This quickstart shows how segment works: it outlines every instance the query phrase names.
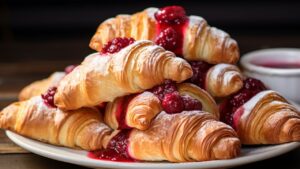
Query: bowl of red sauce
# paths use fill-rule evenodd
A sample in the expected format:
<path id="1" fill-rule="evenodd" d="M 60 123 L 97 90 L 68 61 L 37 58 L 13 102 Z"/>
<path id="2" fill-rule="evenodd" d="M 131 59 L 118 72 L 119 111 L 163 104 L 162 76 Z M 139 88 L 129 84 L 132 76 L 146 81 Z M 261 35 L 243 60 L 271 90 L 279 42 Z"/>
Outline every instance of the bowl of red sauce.
<path id="1" fill-rule="evenodd" d="M 277 91 L 287 98 L 300 103 L 300 49 L 292 48 L 273 48 L 271 49 L 264 49 L 251 52 L 246 54 L 242 56 L 241 60 L 241 64 L 243 71 L 246 76 L 253 77 L 259 79 L 265 83 L 265 85 L 274 90 Z"/>

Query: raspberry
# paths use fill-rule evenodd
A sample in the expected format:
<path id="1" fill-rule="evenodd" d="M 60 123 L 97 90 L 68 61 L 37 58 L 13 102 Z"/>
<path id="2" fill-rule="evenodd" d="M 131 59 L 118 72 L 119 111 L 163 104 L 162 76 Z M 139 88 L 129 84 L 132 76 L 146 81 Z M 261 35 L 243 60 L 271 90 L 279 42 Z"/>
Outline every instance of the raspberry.
<path id="1" fill-rule="evenodd" d="M 184 110 L 202 110 L 202 105 L 200 101 L 188 95 L 183 95 L 182 98 L 184 105 Z"/>
<path id="2" fill-rule="evenodd" d="M 157 12 L 155 14 L 155 19 L 156 19 L 158 23 L 163 24 L 171 24 L 169 25 L 176 24 L 178 25 L 184 23 L 187 18 L 186 13 L 184 8 L 180 6 L 169 6 L 162 8 Z"/>
<path id="3" fill-rule="evenodd" d="M 42 94 L 41 96 L 45 104 L 48 106 L 55 108 L 56 106 L 54 103 L 54 96 L 57 90 L 57 88 L 55 87 L 50 87 L 45 94 Z"/>
<path id="4" fill-rule="evenodd" d="M 177 91 L 177 88 L 175 82 L 174 82 L 170 80 L 166 80 L 162 85 L 154 87 L 155 88 L 151 89 L 152 94 L 153 93 L 162 101 L 165 95 L 166 94 L 171 93 Z"/>
<path id="5" fill-rule="evenodd" d="M 177 41 L 178 43 L 178 39 L 177 32 L 171 27 L 169 27 L 167 28 L 160 32 L 160 33 L 156 39 L 155 42 L 156 44 L 162 46 L 164 49 L 172 51 L 172 50 L 176 49 L 178 44 Z"/>
<path id="6" fill-rule="evenodd" d="M 169 93 L 165 95 L 163 100 L 162 102 L 162 106 L 165 111 L 169 114 L 179 113 L 183 111 L 184 109 L 184 104 L 182 98 L 179 94 L 178 92 L 172 92 L 174 93 Z"/>
<path id="7" fill-rule="evenodd" d="M 133 38 L 123 38 L 117 37 L 119 38 L 115 38 L 110 41 L 106 44 L 104 46 L 101 51 L 102 54 L 111 53 L 111 54 L 114 53 L 118 52 L 123 48 L 131 44 L 135 41 Z"/>

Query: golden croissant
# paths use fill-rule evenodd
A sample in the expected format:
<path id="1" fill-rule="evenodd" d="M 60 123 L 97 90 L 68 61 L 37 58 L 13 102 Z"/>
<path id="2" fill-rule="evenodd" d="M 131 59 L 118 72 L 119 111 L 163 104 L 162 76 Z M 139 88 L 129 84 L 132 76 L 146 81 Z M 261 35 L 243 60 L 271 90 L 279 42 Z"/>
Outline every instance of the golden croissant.
<path id="1" fill-rule="evenodd" d="M 63 111 L 57 108 L 51 108 L 45 104 L 40 96 L 35 96 L 28 100 L 14 103 L 2 110 L 0 114 L 0 128 L 10 130 L 27 137 L 57 145 L 75 148 L 75 147 L 87 150 L 92 150 L 101 149 L 103 146 L 103 138 L 111 134 L 111 129 L 103 123 L 103 120 L 99 111 L 92 108 L 83 108 L 72 111 Z"/>
<path id="2" fill-rule="evenodd" d="M 176 114 L 169 114 L 162 112 L 156 116 L 149 129 L 145 130 L 132 129 L 131 131 L 125 130 L 120 131 L 116 130 L 111 136 L 105 138 L 104 145 L 106 149 L 117 149 L 118 154 L 122 154 L 136 160 L 157 161 L 167 160 L 173 162 L 204 161 L 208 160 L 227 159 L 234 158 L 239 154 L 240 148 L 240 142 L 234 130 L 229 126 L 221 122 L 217 121 L 215 117 L 209 113 L 198 111 L 186 111 Z M 113 147 L 121 141 L 126 143 L 126 147 L 123 143 L 120 149 Z M 127 141 L 119 140 L 126 137 Z M 121 135 L 127 135 L 125 137 Z"/>
<path id="3" fill-rule="evenodd" d="M 214 27 L 210 27 L 207 23 L 206 20 L 199 16 L 182 16 L 187 19 L 179 31 L 175 32 L 177 36 L 179 47 L 171 51 L 175 52 L 178 55 L 183 55 L 184 58 L 190 61 L 205 61 L 212 64 L 225 63 L 235 64 L 239 58 L 239 49 L 236 41 L 231 38 L 227 33 Z M 117 37 L 131 37 L 137 40 L 149 40 L 156 41 L 160 36 L 166 32 L 166 30 L 155 17 L 156 14 L 165 9 L 152 8 L 148 8 L 143 11 L 130 15 L 119 15 L 114 18 L 109 19 L 100 24 L 96 32 L 92 38 L 89 45 L 93 49 L 99 51 L 109 41 Z M 175 27 L 171 25 L 174 29 L 178 29 L 175 23 Z M 183 11 L 184 15 L 185 15 L 185 11 Z"/>
<path id="4" fill-rule="evenodd" d="M 169 79 L 177 82 L 181 82 L 191 77 L 192 75 L 192 70 L 190 65 L 183 59 L 176 57 L 174 53 L 165 50 L 161 47 L 154 44 L 152 41 L 142 40 L 141 41 L 137 41 L 119 51 L 118 53 L 102 55 L 98 53 L 92 54 L 85 59 L 82 64 L 77 67 L 62 80 L 58 86 L 54 101 L 56 105 L 60 108 L 69 110 L 84 107 L 94 106 L 104 102 L 112 101 L 118 97 L 134 93 L 138 93 L 151 88 L 164 82 L 164 80 Z"/>
<path id="5" fill-rule="evenodd" d="M 104 120 L 107 125 L 114 129 L 123 129 L 136 128 L 140 130 L 145 130 L 149 128 L 152 120 L 158 113 L 162 111 L 162 107 L 161 102 L 158 97 L 154 94 L 148 91 L 147 92 L 120 97 L 111 102 L 107 104 L 104 115 Z M 214 100 L 206 91 L 202 89 L 197 86 L 190 83 L 177 83 L 177 89 L 180 95 L 187 95 L 193 98 L 198 100 L 202 106 L 202 110 L 210 113 L 214 115 L 219 120 L 219 112 L 218 107 Z"/>
<path id="6" fill-rule="evenodd" d="M 228 64 L 217 64 L 210 68 L 206 74 L 205 83 L 205 87 L 204 87 L 212 96 L 217 97 L 223 97 L 228 96 L 240 90 L 243 86 L 243 76 L 241 72 L 237 66 Z"/>
<path id="7" fill-rule="evenodd" d="M 240 139 L 243 144 L 276 144 L 289 142 L 296 141 L 300 141 L 300 115 L 297 109 L 290 104 L 281 96 L 274 91 L 268 90 L 267 91 L 263 91 L 257 94 L 248 101 L 242 106 L 236 110 L 233 116 L 234 120 L 235 127 Z"/>
<path id="8" fill-rule="evenodd" d="M 121 129 L 136 128 L 140 130 L 144 130 L 148 128 L 151 124 L 152 119 L 162 110 L 161 104 L 159 99 L 152 93 L 147 91 L 140 94 L 135 95 L 135 94 L 127 96 L 120 97 L 116 99 L 112 102 L 107 103 L 104 116 L 104 120 L 107 125 L 114 129 Z"/>
<path id="9" fill-rule="evenodd" d="M 34 96 L 36 96 L 40 95 L 48 90 L 48 88 L 55 86 L 57 86 L 59 82 L 65 75 L 65 73 L 63 72 L 55 72 L 49 76 L 51 77 L 37 81 L 34 82 L 30 84 L 24 88 L 23 88 L 19 94 L 19 100 L 21 101 L 29 99 Z"/>

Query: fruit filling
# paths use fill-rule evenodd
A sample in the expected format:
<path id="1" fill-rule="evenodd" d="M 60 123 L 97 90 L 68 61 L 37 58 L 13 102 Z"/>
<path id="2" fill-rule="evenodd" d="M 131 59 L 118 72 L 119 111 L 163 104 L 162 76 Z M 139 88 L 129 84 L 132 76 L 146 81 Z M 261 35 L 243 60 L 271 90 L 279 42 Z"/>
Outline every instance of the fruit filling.
<path id="1" fill-rule="evenodd" d="M 102 54 L 106 54 L 108 53 L 112 54 L 118 52 L 123 48 L 135 42 L 136 41 L 132 38 L 124 38 L 119 37 L 115 38 L 110 41 L 106 44 L 104 45 L 101 51 Z"/>
<path id="2" fill-rule="evenodd" d="M 56 105 L 54 103 L 54 96 L 57 90 L 57 88 L 55 87 L 50 87 L 45 94 L 42 94 L 41 96 L 45 104 L 50 107 L 55 108 L 56 108 Z"/>
<path id="3" fill-rule="evenodd" d="M 157 12 L 154 15 L 157 22 L 156 29 L 157 30 L 156 35 L 155 43 L 163 47 L 167 50 L 169 50 L 175 53 L 175 54 L 182 55 L 182 53 L 184 34 L 185 30 L 188 24 L 188 18 L 186 15 L 185 9 L 183 7 L 179 6 L 169 6 L 162 8 Z"/>
<path id="4" fill-rule="evenodd" d="M 130 156 L 128 152 L 128 144 L 129 140 L 128 140 L 131 130 L 121 130 L 119 133 L 110 140 L 106 148 L 106 149 L 99 150 L 90 152 L 88 153 L 88 157 L 95 159 L 106 160 L 112 161 L 127 162 L 132 162 L 137 161 L 130 157 Z"/>
<path id="5" fill-rule="evenodd" d="M 234 119 L 233 117 L 237 118 L 241 118 L 242 113 L 241 108 L 238 112 L 237 109 L 239 108 L 254 96 L 258 93 L 262 91 L 267 89 L 263 83 L 259 80 L 251 78 L 248 78 L 244 80 L 244 85 L 242 89 L 221 103 L 220 107 L 221 121 L 222 121 L 230 125 L 234 128 L 236 128 L 236 124 L 238 121 L 238 119 Z M 236 115 L 234 114 L 237 113 Z"/>
<path id="6" fill-rule="evenodd" d="M 190 62 L 190 64 L 192 68 L 193 72 L 193 76 L 189 79 L 190 82 L 204 89 L 205 89 L 205 83 L 206 75 L 208 71 L 213 65 L 206 62 L 200 61 L 192 61 L 194 62 Z"/>
<path id="7" fill-rule="evenodd" d="M 160 100 L 162 104 L 162 108 L 168 113 L 170 114 L 179 113 L 185 110 L 201 110 L 202 106 L 201 102 L 188 95 L 180 95 L 180 94 L 177 89 L 175 82 L 168 80 L 166 80 L 163 84 L 155 87 L 150 90 L 150 92 L 154 93 Z"/>
<path id="8" fill-rule="evenodd" d="M 130 102 L 136 95 L 129 95 L 121 98 L 120 98 L 119 102 L 118 102 L 115 114 L 119 125 L 118 128 L 119 129 L 127 129 L 132 128 L 128 126 L 126 122 L 126 118 L 127 110 L 128 105 Z"/>

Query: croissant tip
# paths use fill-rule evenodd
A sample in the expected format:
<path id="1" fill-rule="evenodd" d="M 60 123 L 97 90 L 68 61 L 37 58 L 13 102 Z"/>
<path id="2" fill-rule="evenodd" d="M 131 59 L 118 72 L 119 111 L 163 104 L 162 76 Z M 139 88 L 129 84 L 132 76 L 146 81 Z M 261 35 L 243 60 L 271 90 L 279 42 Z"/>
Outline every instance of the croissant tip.
<path id="1" fill-rule="evenodd" d="M 227 137 L 229 138 L 224 138 L 219 141 L 214 147 L 213 150 L 213 154 L 216 160 L 217 159 L 228 159 L 233 158 L 239 155 L 240 151 L 241 143 L 239 139 L 237 138 L 231 137 Z"/>
<path id="2" fill-rule="evenodd" d="M 300 123 L 295 127 L 294 127 L 291 133 L 292 140 L 295 141 L 300 141 Z"/>
<path id="3" fill-rule="evenodd" d="M 226 48 L 224 49 L 226 49 L 225 53 L 227 57 L 231 59 L 231 62 L 229 63 L 233 63 L 232 64 L 237 62 L 238 61 L 240 56 L 239 51 L 238 45 L 236 41 L 232 39 L 228 39 L 226 42 Z"/>

